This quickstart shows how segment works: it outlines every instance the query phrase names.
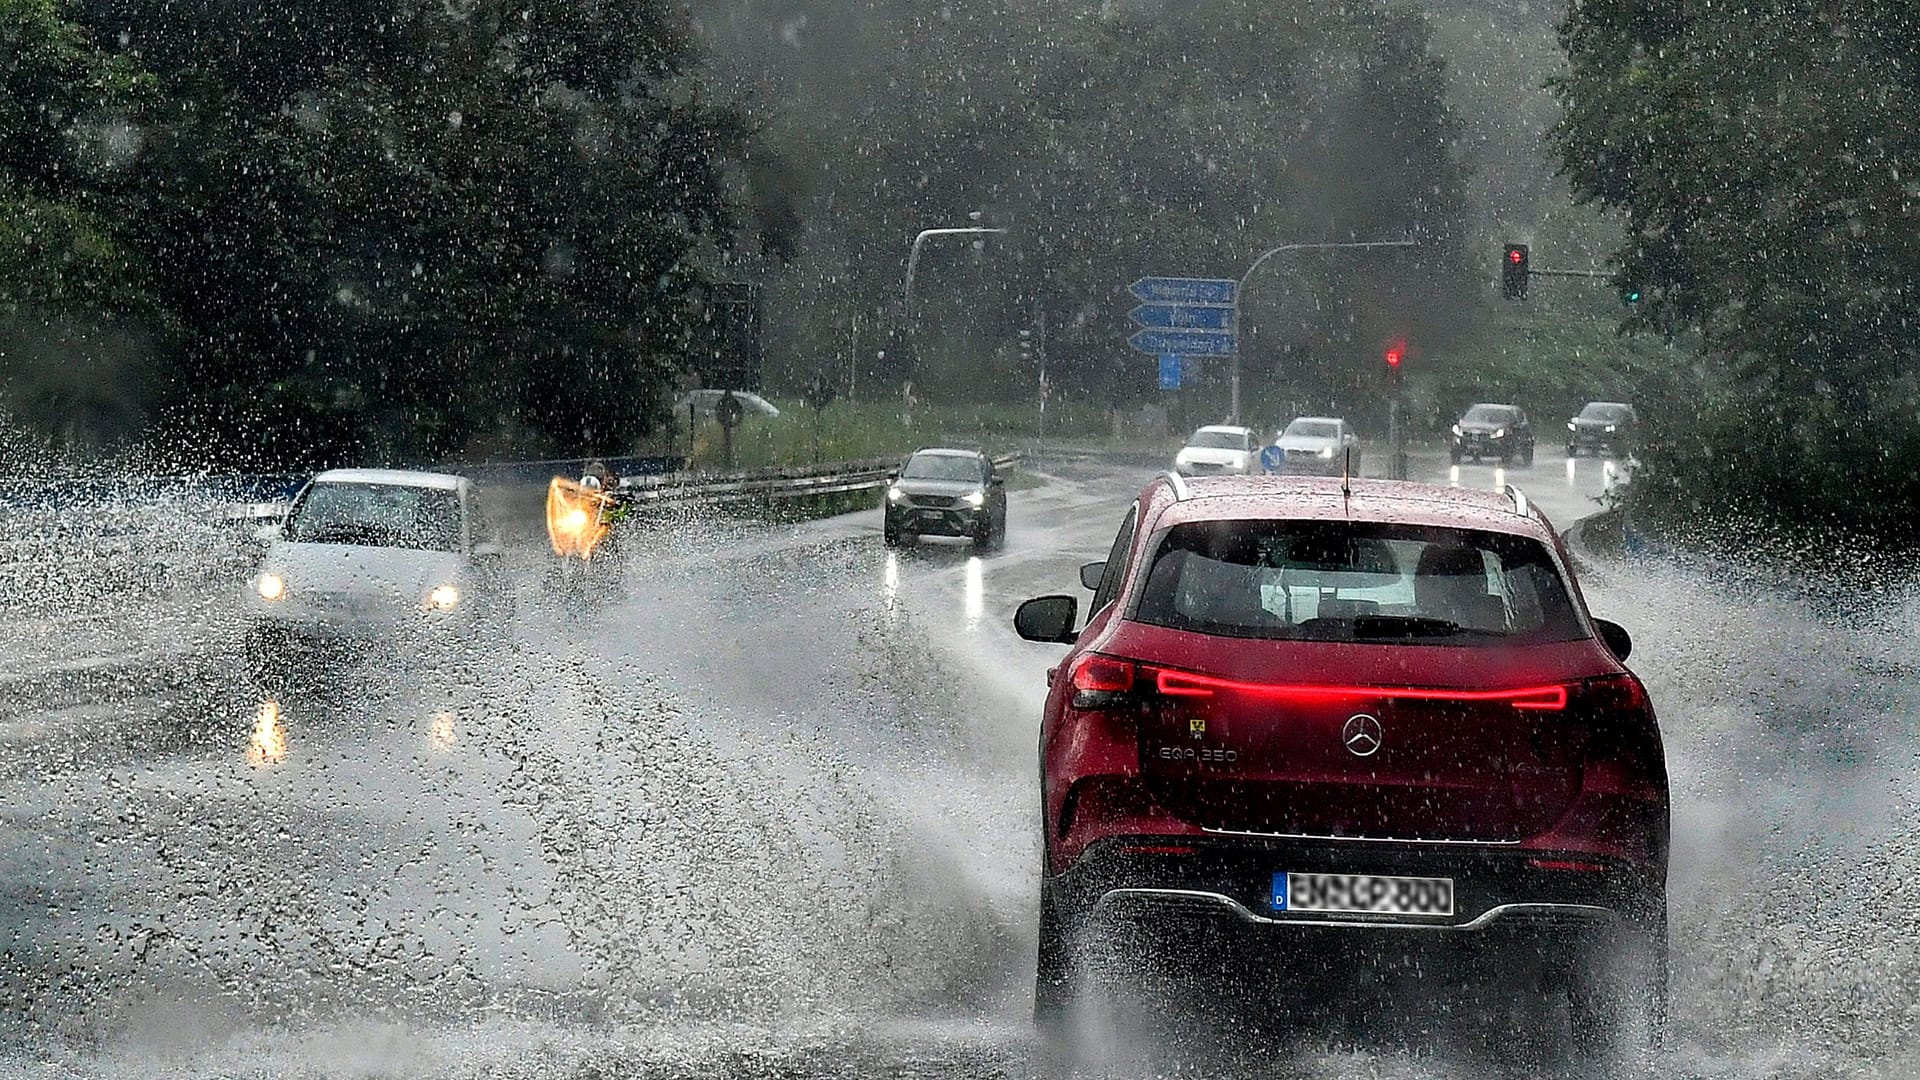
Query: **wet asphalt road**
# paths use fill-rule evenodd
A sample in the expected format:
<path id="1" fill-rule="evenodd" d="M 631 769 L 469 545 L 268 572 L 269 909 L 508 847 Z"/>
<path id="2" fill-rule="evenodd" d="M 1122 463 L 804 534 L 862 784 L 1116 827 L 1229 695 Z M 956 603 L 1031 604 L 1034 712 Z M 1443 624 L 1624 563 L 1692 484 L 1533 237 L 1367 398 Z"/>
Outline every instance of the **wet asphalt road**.
<path id="1" fill-rule="evenodd" d="M 873 512 L 783 528 L 689 519 L 646 535 L 622 595 L 581 616 L 528 591 L 515 631 L 471 675 L 370 666 L 307 692 L 265 699 L 238 671 L 234 620 L 216 603 L 154 602 L 130 616 L 21 622 L 0 662 L 0 893 L 11 912 L 1 970 L 0 1068 L 29 1075 L 619 1076 L 1025 1076 L 1037 1072 L 1027 1029 L 1036 854 L 1034 742 L 1045 671 L 1060 651 L 1015 640 L 1007 622 L 1020 598 L 1076 588 L 1076 564 L 1103 556 L 1126 503 L 1152 470 L 1059 459 L 1033 463 L 1040 486 L 1014 492 L 1007 551 L 984 560 L 943 545 L 886 553 Z M 1598 565 L 1585 581 L 1595 613 L 1625 622 L 1667 728 L 1677 796 L 1674 901 L 1679 1036 L 1660 1073 L 1702 1076 L 1880 1075 L 1904 1058 L 1920 963 L 1915 961 L 1911 657 L 1899 618 L 1814 619 L 1793 596 L 1740 593 L 1701 573 L 1648 562 Z M 1109 1062 L 1112 1075 L 1453 1076 L 1538 1073 L 1540 1062 L 1504 1060 L 1498 1021 L 1459 1017 L 1462 1039 L 1347 1034 L 1282 1048 L 1204 1011 L 1177 1035 L 1131 1040 Z M 1421 457 L 1421 478 L 1482 486 L 1515 481 L 1563 527 L 1593 509 L 1606 464 L 1548 458 L 1513 475 Z M 1914 610 L 1906 582 L 1887 582 L 1887 607 Z"/>

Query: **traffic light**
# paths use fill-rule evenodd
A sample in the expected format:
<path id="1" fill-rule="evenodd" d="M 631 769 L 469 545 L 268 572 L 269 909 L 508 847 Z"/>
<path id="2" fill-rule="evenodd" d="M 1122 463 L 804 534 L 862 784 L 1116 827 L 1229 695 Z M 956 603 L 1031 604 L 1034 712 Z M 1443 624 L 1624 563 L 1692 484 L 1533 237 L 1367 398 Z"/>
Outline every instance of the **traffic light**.
<path id="1" fill-rule="evenodd" d="M 1385 349 L 1384 356 L 1390 379 L 1396 387 L 1400 385 L 1402 374 L 1402 364 L 1405 354 L 1405 347 L 1400 344 L 1392 344 Z"/>
<path id="2" fill-rule="evenodd" d="M 1643 299 L 1643 293 L 1639 286 L 1630 284 L 1623 284 L 1620 288 L 1620 296 L 1623 304 L 1628 307 L 1632 307 L 1636 305 Z"/>
<path id="3" fill-rule="evenodd" d="M 1032 331 L 1028 329 L 1022 329 L 1018 332 L 1021 361 L 1025 364 L 1031 364 L 1034 360 Z"/>
<path id="4" fill-rule="evenodd" d="M 1506 300 L 1526 300 L 1530 274 L 1529 267 L 1529 247 L 1523 244 L 1507 244 L 1504 248 L 1502 264 L 1502 295 Z"/>

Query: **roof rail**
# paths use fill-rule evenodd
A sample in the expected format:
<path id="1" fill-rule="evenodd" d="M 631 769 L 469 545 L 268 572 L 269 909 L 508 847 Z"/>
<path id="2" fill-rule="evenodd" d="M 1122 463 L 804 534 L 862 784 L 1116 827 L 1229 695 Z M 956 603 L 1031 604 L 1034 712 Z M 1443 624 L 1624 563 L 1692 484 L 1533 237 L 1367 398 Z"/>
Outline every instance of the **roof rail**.
<path id="1" fill-rule="evenodd" d="M 1177 501 L 1183 501 L 1190 496 L 1190 491 L 1184 478 L 1176 471 L 1169 470 L 1162 474 L 1162 478 L 1167 481 Z"/>
<path id="2" fill-rule="evenodd" d="M 1530 516 L 1530 504 L 1524 492 L 1513 484 L 1503 484 L 1502 492 L 1513 504 L 1515 513 L 1524 516 Z"/>

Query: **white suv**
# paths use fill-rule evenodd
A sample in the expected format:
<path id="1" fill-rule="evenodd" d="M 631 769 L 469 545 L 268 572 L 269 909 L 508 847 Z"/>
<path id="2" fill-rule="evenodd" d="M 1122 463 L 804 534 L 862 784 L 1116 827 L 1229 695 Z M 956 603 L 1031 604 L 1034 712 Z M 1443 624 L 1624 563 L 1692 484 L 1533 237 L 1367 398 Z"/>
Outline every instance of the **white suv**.
<path id="1" fill-rule="evenodd" d="M 1227 474 L 1243 475 L 1255 472 L 1258 459 L 1258 438 L 1251 428 L 1239 426 L 1216 425 L 1197 428 L 1174 460 L 1174 470 L 1184 476 L 1218 475 Z"/>

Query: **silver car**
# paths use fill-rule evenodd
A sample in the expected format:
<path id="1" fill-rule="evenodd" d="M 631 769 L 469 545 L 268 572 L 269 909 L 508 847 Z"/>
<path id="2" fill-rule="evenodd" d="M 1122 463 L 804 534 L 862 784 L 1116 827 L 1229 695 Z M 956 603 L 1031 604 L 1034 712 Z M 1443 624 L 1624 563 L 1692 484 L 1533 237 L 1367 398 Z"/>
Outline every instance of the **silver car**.
<path id="1" fill-rule="evenodd" d="M 1361 452 L 1358 437 L 1344 419 L 1325 417 L 1301 417 L 1293 420 L 1276 437 L 1274 445 L 1280 452 L 1277 472 L 1289 474 L 1341 475 L 1350 471 L 1350 475 L 1360 476 Z"/>
<path id="2" fill-rule="evenodd" d="M 257 678 L 270 678 L 292 663 L 378 649 L 400 659 L 465 647 L 488 616 L 499 616 L 504 598 L 494 567 L 501 550 L 468 479 L 450 474 L 372 469 L 342 469 L 320 473 L 296 496 L 283 522 L 265 529 L 268 546 L 247 588 L 249 661 Z"/>

